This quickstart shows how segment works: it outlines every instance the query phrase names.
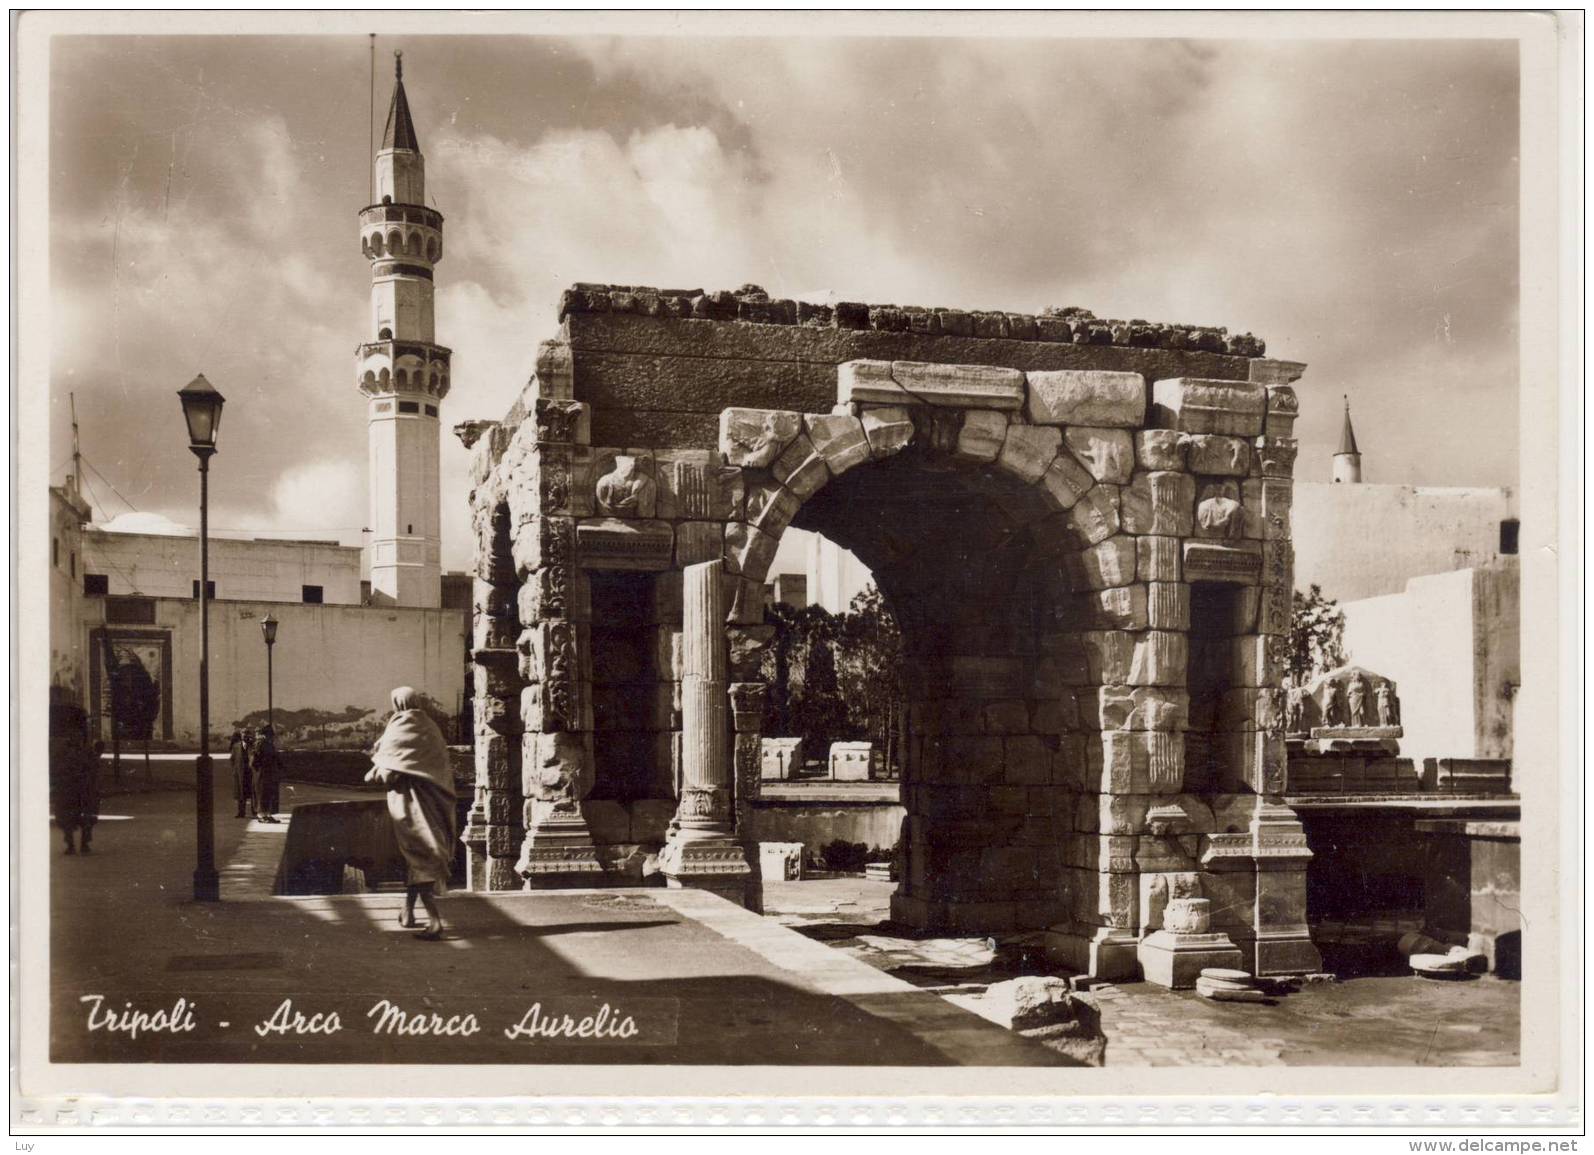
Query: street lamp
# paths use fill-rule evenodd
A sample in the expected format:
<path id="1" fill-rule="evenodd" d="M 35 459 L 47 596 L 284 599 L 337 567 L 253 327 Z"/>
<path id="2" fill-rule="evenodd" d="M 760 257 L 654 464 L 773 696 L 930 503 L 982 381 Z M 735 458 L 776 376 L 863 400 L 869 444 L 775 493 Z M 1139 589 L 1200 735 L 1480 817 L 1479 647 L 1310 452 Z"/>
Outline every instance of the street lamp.
<path id="1" fill-rule="evenodd" d="M 274 735 L 273 678 L 272 669 L 272 654 L 279 622 L 269 613 L 259 621 L 267 651 L 268 677 L 268 726 Z"/>
<path id="2" fill-rule="evenodd" d="M 208 460 L 216 453 L 216 438 L 225 398 L 200 374 L 179 392 L 191 450 L 198 459 L 200 482 L 200 569 L 199 590 L 201 637 L 201 652 L 199 666 L 200 694 L 200 752 L 196 764 L 196 826 L 197 862 L 193 877 L 195 901 L 217 901 L 219 897 L 219 876 L 216 870 L 213 819 L 213 773 L 209 751 L 208 614 Z"/>

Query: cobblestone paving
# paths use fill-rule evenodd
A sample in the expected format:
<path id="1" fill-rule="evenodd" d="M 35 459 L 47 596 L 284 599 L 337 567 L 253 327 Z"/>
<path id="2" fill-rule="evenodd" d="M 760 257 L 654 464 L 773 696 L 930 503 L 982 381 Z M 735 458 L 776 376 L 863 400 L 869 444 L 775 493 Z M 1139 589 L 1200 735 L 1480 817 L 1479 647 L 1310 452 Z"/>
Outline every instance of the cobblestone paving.
<path id="1" fill-rule="evenodd" d="M 1282 991 L 1267 1004 L 1220 1003 L 1145 983 L 1091 986 L 1100 1010 L 1108 1067 L 1357 1065 L 1516 1066 L 1519 1062 L 1519 985 L 1488 976 L 1464 982 L 1432 982 L 1394 971 Z M 996 942 L 983 937 L 924 938 L 889 923 L 889 897 L 894 885 L 849 876 L 770 884 L 766 890 L 766 915 L 815 939 L 966 1007 L 991 984 L 1021 974 L 1049 973 L 1044 963 L 1025 958 L 1025 940 Z M 1325 938 L 1352 947 L 1378 942 L 1387 943 L 1412 927 L 1412 915 L 1392 915 L 1326 927 Z"/>

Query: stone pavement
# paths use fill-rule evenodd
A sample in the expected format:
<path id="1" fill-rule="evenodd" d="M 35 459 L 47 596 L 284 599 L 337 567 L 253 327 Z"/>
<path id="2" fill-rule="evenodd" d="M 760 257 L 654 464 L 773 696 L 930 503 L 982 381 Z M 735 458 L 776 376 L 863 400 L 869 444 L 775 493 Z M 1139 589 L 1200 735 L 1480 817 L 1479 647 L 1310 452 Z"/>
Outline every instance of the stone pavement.
<path id="1" fill-rule="evenodd" d="M 244 1062 L 820 1064 L 1062 1066 L 1066 1057 L 1002 1029 L 904 981 L 704 892 L 642 889 L 445 896 L 446 940 L 427 944 L 396 925 L 402 895 L 385 893 L 289 898 L 257 897 L 281 837 L 273 827 L 218 817 L 217 853 L 227 878 L 221 903 L 192 902 L 193 795 L 182 791 L 152 791 L 109 798 L 92 857 L 53 856 L 47 864 L 51 885 L 51 1055 L 57 1062 Z M 193 1022 L 193 1030 L 120 1029 L 105 1018 L 160 1011 Z M 602 1035 L 594 1024 L 607 1005 L 610 1031 L 629 1018 L 633 1035 Z M 377 1029 L 387 1007 L 401 1010 L 405 1029 Z M 586 1018 L 589 1035 L 549 1037 L 548 1029 L 580 1031 Z M 284 805 L 313 799 L 284 789 Z"/>
<path id="2" fill-rule="evenodd" d="M 1219 1003 L 1145 983 L 1092 986 L 1107 1041 L 1106 1066 L 1256 1066 L 1347 1065 L 1516 1066 L 1519 1062 L 1519 984 L 1488 976 L 1460 982 L 1438 982 L 1392 972 L 1367 974 L 1337 982 L 1305 985 L 1266 1004 Z M 894 884 L 848 876 L 766 884 L 765 904 L 768 917 L 964 1007 L 973 1007 L 988 985 L 1021 974 L 1051 973 L 1032 941 L 1009 939 L 1000 944 L 982 937 L 924 937 L 889 924 L 889 900 Z M 1348 945 L 1360 944 L 1358 936 L 1398 935 L 1410 919 L 1397 915 L 1332 928 Z"/>

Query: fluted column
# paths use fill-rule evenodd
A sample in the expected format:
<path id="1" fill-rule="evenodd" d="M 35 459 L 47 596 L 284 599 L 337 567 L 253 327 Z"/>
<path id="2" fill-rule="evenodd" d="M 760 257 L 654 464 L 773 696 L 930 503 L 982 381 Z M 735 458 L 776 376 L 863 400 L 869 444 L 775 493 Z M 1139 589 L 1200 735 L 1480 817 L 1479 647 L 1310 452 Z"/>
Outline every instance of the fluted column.
<path id="1" fill-rule="evenodd" d="M 658 861 L 670 885 L 712 889 L 742 903 L 750 871 L 744 851 L 734 838 L 729 690 L 725 632 L 726 610 L 724 563 L 719 560 L 686 566 L 683 573 L 682 700 L 682 783 L 674 830 Z"/>

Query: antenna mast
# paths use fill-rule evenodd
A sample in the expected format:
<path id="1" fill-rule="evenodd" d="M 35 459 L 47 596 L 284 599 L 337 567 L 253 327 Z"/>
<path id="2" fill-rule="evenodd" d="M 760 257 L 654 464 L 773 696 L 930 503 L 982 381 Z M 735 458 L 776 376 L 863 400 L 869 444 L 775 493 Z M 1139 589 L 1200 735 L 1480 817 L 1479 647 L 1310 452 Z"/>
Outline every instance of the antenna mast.
<path id="1" fill-rule="evenodd" d="M 81 462 L 78 424 L 75 411 L 75 392 L 69 394 L 69 401 L 71 416 L 72 438 L 72 455 L 73 467 L 71 487 L 73 495 L 77 496 L 80 492 Z"/>
<path id="2" fill-rule="evenodd" d="M 372 32 L 369 36 L 370 58 L 370 103 L 368 115 L 368 155 L 366 167 L 368 176 L 368 204 L 374 203 L 374 161 L 375 157 L 374 132 L 375 86 L 375 58 L 376 34 Z"/>

